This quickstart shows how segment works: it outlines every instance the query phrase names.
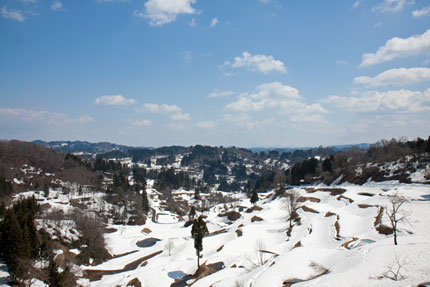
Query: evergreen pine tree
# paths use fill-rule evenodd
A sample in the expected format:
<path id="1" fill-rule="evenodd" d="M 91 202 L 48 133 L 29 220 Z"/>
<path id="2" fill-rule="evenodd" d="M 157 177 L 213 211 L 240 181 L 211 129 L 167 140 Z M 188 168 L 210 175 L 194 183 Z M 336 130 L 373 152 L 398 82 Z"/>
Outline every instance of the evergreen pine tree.
<path id="1" fill-rule="evenodd" d="M 200 257 L 200 252 L 203 251 L 203 238 L 209 234 L 206 224 L 202 216 L 199 216 L 197 220 L 196 218 L 192 226 L 191 234 L 194 239 L 194 246 L 196 250 L 198 268 L 200 267 L 199 260 L 201 256 Z"/>
<path id="2" fill-rule="evenodd" d="M 0 203 L 0 218 L 4 216 L 6 208 L 5 209 L 6 204 L 5 204 L 4 200 L 1 200 Z"/>
<path id="3" fill-rule="evenodd" d="M 189 216 L 189 220 L 194 220 L 194 219 L 196 215 L 196 211 L 194 206 L 192 206 L 190 210 Z"/>
<path id="4" fill-rule="evenodd" d="M 20 226 L 13 209 L 6 209 L 5 217 L 1 226 L 1 247 L 0 251 L 8 266 L 9 271 L 13 278 L 19 277 L 18 258 L 23 256 L 22 241 L 22 234 Z"/>
<path id="5" fill-rule="evenodd" d="M 259 199 L 258 194 L 256 189 L 254 189 L 251 196 L 250 200 L 252 204 L 255 204 Z"/>
<path id="6" fill-rule="evenodd" d="M 49 277 L 49 287 L 63 287 L 64 285 L 62 281 L 63 281 L 61 277 L 62 277 L 58 271 L 58 266 L 52 256 L 49 261 L 48 273 Z"/>
<path id="7" fill-rule="evenodd" d="M 426 152 L 430 152 L 430 135 L 427 140 L 426 148 Z"/>
<path id="8" fill-rule="evenodd" d="M 147 194 L 145 187 L 142 192 L 142 209 L 145 214 L 149 214 L 148 213 L 150 209 L 149 202 Z"/>

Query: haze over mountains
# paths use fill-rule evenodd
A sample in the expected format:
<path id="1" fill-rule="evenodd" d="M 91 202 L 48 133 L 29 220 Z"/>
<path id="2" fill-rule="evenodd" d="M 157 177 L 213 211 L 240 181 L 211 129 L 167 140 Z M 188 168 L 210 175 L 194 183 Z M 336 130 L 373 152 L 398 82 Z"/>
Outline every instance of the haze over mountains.
<path id="1" fill-rule="evenodd" d="M 47 142 L 42 140 L 34 140 L 33 143 L 40 144 L 54 149 L 58 151 L 63 151 L 71 153 L 80 153 L 78 152 L 94 154 L 107 152 L 117 150 L 123 152 L 133 148 L 156 149 L 153 147 L 135 147 L 131 146 L 119 145 L 107 142 L 92 143 L 85 141 L 51 141 Z M 254 152 L 267 152 L 272 150 L 280 152 L 291 152 L 297 150 L 312 149 L 312 147 L 306 147 L 296 148 L 292 147 L 288 148 L 280 147 L 275 147 L 271 148 L 265 147 L 256 147 L 252 148 L 247 148 Z M 358 144 L 344 145 L 339 145 L 329 146 L 326 148 L 331 148 L 334 150 L 340 151 L 354 146 L 355 147 L 365 149 L 369 147 L 369 144 L 365 143 Z"/>

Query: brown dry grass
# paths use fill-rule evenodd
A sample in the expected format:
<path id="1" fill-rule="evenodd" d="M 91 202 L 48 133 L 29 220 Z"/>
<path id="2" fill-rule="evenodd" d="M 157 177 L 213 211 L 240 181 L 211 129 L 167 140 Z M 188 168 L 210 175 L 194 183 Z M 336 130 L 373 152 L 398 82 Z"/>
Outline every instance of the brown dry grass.
<path id="1" fill-rule="evenodd" d="M 84 273 L 84 277 L 89 279 L 91 281 L 90 282 L 99 280 L 105 275 L 111 275 L 120 273 L 136 269 L 143 261 L 149 260 L 149 259 L 162 253 L 162 250 L 160 250 L 136 260 L 124 266 L 124 268 L 115 270 L 84 270 L 83 273 Z"/>
<path id="2" fill-rule="evenodd" d="M 349 203 L 353 203 L 355 201 L 353 200 L 352 199 L 342 195 L 341 195 L 336 198 L 336 199 L 340 201 L 340 200 L 344 199 L 348 201 Z"/>
<path id="3" fill-rule="evenodd" d="M 300 207 L 303 211 L 308 212 L 314 213 L 318 214 L 319 213 L 318 211 L 306 206 L 307 205 L 303 205 Z"/>
<path id="4" fill-rule="evenodd" d="M 349 250 L 350 250 L 351 247 L 349 245 L 353 242 L 354 242 L 358 240 L 358 238 L 354 237 L 350 240 L 345 242 L 340 246 L 345 248 Z"/>
<path id="5" fill-rule="evenodd" d="M 259 221 L 263 221 L 263 219 L 262 218 L 257 216 L 253 216 L 251 219 L 251 222 Z"/>
<path id="6" fill-rule="evenodd" d="M 302 196 L 298 198 L 297 201 L 298 202 L 303 202 L 307 201 L 319 203 L 321 200 L 318 198 L 312 197 L 308 197 Z"/>

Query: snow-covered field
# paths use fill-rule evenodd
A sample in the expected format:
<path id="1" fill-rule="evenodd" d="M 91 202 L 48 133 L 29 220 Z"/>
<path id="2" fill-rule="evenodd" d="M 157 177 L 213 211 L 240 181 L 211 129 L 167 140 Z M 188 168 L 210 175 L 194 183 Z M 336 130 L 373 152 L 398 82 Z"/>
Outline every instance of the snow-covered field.
<path id="1" fill-rule="evenodd" d="M 421 283 L 430 281 L 430 201 L 425 201 L 423 196 L 430 195 L 430 185 L 402 184 L 388 182 L 383 184 L 369 183 L 363 186 L 347 185 L 339 186 L 347 190 L 340 197 L 324 190 L 309 193 L 303 188 L 295 189 L 303 196 L 315 198 L 301 203 L 310 209 L 298 209 L 301 224 L 293 228 L 289 238 L 286 233 L 289 226 L 285 198 L 273 198 L 272 193 L 260 194 L 261 200 L 256 204 L 263 209 L 247 213 L 245 209 L 252 206 L 247 198 L 241 195 L 229 210 L 242 210 L 240 218 L 233 222 L 217 215 L 224 211 L 223 203 L 214 207 L 205 215 L 210 235 L 203 240 L 203 257 L 200 261 L 209 264 L 222 262 L 224 268 L 195 282 L 193 286 L 255 286 L 283 286 L 284 281 L 297 282 L 294 286 L 416 286 Z M 162 210 L 157 222 L 148 221 L 144 226 L 126 226 L 110 225 L 117 231 L 105 235 L 109 251 L 114 255 L 130 254 L 118 257 L 96 266 L 82 266 L 82 270 L 95 270 L 110 271 L 99 280 L 90 282 L 87 278 L 78 282 L 84 286 L 125 286 L 135 277 L 145 286 L 168 286 L 184 276 L 195 272 L 197 267 L 195 250 L 190 233 L 191 227 L 184 227 L 184 221 L 176 221 L 177 217 Z M 402 223 L 399 228 L 398 246 L 393 245 L 393 235 L 380 235 L 373 225 L 380 206 L 388 206 L 388 195 L 396 193 L 410 200 L 402 208 L 408 215 L 409 222 Z M 401 266 L 400 272 L 405 278 L 399 282 L 382 276 L 390 270 L 397 271 L 397 260 Z M 148 238 L 158 239 L 153 246 L 139 248 L 136 243 Z M 154 256 L 140 262 L 138 266 L 128 271 L 123 270 L 126 265 L 149 255 Z M 384 214 L 382 223 L 389 226 L 388 217 Z M 262 221 L 250 221 L 253 216 L 261 217 Z M 335 225 L 336 220 L 339 227 L 337 232 Z M 160 212 L 158 207 L 154 206 L 155 211 Z"/>

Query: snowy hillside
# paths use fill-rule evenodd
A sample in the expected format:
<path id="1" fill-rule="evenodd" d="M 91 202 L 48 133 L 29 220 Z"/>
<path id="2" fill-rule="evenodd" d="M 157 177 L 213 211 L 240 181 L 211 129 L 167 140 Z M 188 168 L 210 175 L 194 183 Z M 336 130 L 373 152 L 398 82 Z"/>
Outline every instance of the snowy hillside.
<path id="1" fill-rule="evenodd" d="M 293 189 L 300 194 L 298 213 L 301 222 L 295 225 L 287 236 L 289 226 L 286 199 L 282 195 L 275 198 L 275 192 L 260 194 L 260 201 L 254 206 L 242 194 L 230 194 L 236 200 L 230 204 L 217 204 L 204 214 L 210 234 L 203 241 L 203 262 L 213 267 L 208 276 L 197 279 L 186 276 L 194 274 L 197 268 L 195 251 L 190 233 L 191 227 L 184 227 L 184 219 L 159 208 L 156 191 L 148 188 L 148 195 L 152 198 L 153 216 L 144 226 L 108 225 L 109 233 L 105 234 L 107 247 L 113 258 L 96 266 L 76 266 L 76 274 L 81 275 L 77 282 L 83 286 L 125 286 L 136 277 L 143 286 L 186 286 L 191 283 L 196 286 L 288 286 L 293 283 L 297 286 L 415 286 L 430 279 L 430 233 L 429 202 L 430 186 L 417 184 L 401 184 L 387 182 L 383 184 L 369 183 L 362 186 L 343 185 L 334 189 L 312 186 Z M 408 222 L 402 223 L 399 228 L 398 246 L 393 245 L 393 236 L 380 234 L 375 227 L 380 207 L 388 207 L 388 196 L 396 193 L 410 200 L 402 207 L 408 215 Z M 48 200 L 38 194 L 40 203 L 48 203 L 53 207 L 67 209 L 69 199 L 64 195 L 52 193 Z M 396 260 L 401 264 L 400 274 L 405 278 L 400 281 L 390 280 L 387 272 L 398 268 Z M 224 212 L 229 211 L 240 212 L 240 218 L 234 221 L 218 216 Z M 195 201 L 186 191 L 180 195 L 188 201 Z M 380 223 L 389 226 L 388 218 L 384 213 Z M 180 280 L 189 277 L 188 281 Z"/>

